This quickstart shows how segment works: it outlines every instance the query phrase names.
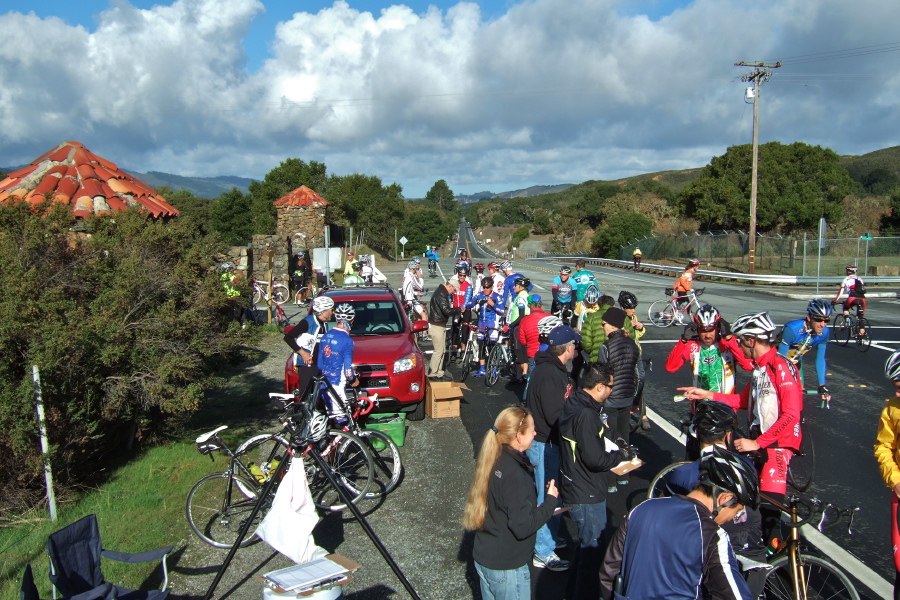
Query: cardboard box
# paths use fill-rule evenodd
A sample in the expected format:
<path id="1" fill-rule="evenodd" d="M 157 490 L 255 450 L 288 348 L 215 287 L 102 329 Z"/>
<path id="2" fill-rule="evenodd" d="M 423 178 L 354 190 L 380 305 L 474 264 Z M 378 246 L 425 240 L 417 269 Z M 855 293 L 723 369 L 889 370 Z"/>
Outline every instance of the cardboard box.
<path id="1" fill-rule="evenodd" d="M 463 390 L 470 390 L 464 383 L 456 382 L 434 382 L 428 381 L 426 389 L 425 410 L 426 414 L 432 419 L 452 417 L 458 417 L 460 413 L 459 401 L 464 395 Z"/>

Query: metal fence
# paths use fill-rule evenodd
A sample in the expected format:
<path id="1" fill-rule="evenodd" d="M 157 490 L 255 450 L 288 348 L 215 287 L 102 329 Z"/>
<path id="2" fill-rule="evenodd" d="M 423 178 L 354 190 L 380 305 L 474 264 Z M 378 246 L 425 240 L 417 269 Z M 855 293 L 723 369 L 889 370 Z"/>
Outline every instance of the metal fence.
<path id="1" fill-rule="evenodd" d="M 818 237 L 808 233 L 801 237 L 774 236 L 758 236 L 756 246 L 756 271 L 799 276 L 832 275 L 843 275 L 846 264 L 857 264 L 861 274 L 878 275 L 897 275 L 900 268 L 900 236 L 877 237 L 867 236 L 848 238 L 825 238 L 820 252 Z M 644 260 L 655 262 L 670 261 L 677 264 L 690 259 L 699 259 L 703 268 L 745 272 L 749 271 L 749 234 L 742 231 L 673 236 L 652 236 L 620 248 L 618 259 L 631 260 L 634 248 L 640 248 Z"/>

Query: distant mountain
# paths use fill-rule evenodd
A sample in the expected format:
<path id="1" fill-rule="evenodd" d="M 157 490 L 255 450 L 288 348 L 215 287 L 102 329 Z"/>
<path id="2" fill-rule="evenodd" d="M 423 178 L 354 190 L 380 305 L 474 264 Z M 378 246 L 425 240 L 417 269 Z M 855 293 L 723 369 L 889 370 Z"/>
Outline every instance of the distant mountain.
<path id="1" fill-rule="evenodd" d="M 475 194 L 467 195 L 460 195 L 456 196 L 456 200 L 463 204 L 467 204 L 481 200 L 498 197 L 504 199 L 520 197 L 529 197 L 546 194 L 558 193 L 572 186 L 574 184 L 559 184 L 555 185 L 543 185 L 533 186 L 523 189 L 498 193 L 494 193 L 489 191 L 479 192 Z"/>
<path id="2" fill-rule="evenodd" d="M 131 175 L 135 176 L 148 185 L 157 189 L 163 186 L 167 186 L 174 191 L 186 190 L 198 197 L 210 199 L 215 198 L 235 187 L 243 193 L 247 193 L 251 179 L 234 176 L 221 176 L 209 178 L 193 177 L 187 177 L 161 172 L 154 171 L 143 173 L 132 171 L 126 171 Z"/>

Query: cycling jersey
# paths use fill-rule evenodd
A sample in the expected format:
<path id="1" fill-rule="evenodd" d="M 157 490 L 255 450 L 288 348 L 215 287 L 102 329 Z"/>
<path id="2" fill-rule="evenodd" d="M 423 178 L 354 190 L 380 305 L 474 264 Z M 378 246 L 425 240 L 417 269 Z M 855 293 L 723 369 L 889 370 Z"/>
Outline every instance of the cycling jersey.
<path id="1" fill-rule="evenodd" d="M 463 308 L 467 300 L 471 298 L 473 291 L 471 283 L 468 279 L 460 279 L 457 277 L 454 282 L 456 286 L 456 291 L 453 295 L 453 308 Z"/>
<path id="2" fill-rule="evenodd" d="M 409 271 L 407 271 L 402 282 L 402 292 L 404 300 L 409 303 L 414 302 L 418 300 L 418 293 L 424 289 L 424 283 L 423 279 L 414 275 Z"/>
<path id="3" fill-rule="evenodd" d="M 435 250 L 430 250 L 425 253 L 425 257 L 429 259 L 429 260 L 433 260 L 437 261 L 438 259 L 438 252 Z"/>
<path id="4" fill-rule="evenodd" d="M 327 332 L 320 341 L 320 348 L 317 365 L 329 382 L 338 390 L 343 390 L 345 383 L 353 383 L 355 376 L 352 366 L 354 343 L 348 332 L 336 326 Z"/>
<path id="5" fill-rule="evenodd" d="M 577 286 L 576 293 L 576 300 L 581 302 L 584 298 L 584 296 L 587 289 L 591 284 L 596 282 L 595 274 L 585 269 L 581 269 L 574 274 L 571 278 Z"/>
<path id="6" fill-rule="evenodd" d="M 520 292 L 513 298 L 507 311 L 507 323 L 514 324 L 519 318 L 529 314 L 530 310 L 527 301 L 528 294 L 524 290 Z"/>
<path id="7" fill-rule="evenodd" d="M 828 342 L 830 338 L 830 329 L 827 325 L 819 335 L 815 335 L 808 327 L 806 319 L 798 319 L 785 324 L 782 333 L 782 339 L 777 352 L 786 357 L 797 366 L 805 355 L 811 348 L 816 348 L 815 367 L 819 385 L 825 385 L 826 373 L 826 351 Z"/>
<path id="8" fill-rule="evenodd" d="M 608 549 L 600 575 L 601 597 L 612 599 L 616 575 L 622 575 L 622 592 L 614 597 L 635 600 L 662 598 L 678 600 L 696 600 L 704 597 L 704 589 L 715 599 L 750 600 L 752 596 L 738 564 L 727 533 L 716 524 L 710 511 L 701 501 L 685 496 L 648 499 L 634 508 L 618 529 Z"/>
<path id="9" fill-rule="evenodd" d="M 557 275 L 552 282 L 552 291 L 555 301 L 562 303 L 567 303 L 571 301 L 573 296 L 574 287 L 571 277 L 563 281 L 561 277 Z"/>
<path id="10" fill-rule="evenodd" d="M 687 292 L 692 289 L 692 285 L 694 270 L 691 268 L 685 270 L 679 278 L 677 279 L 673 289 L 677 292 Z"/>
<path id="11" fill-rule="evenodd" d="M 578 301 L 573 311 L 576 317 L 576 324 L 574 328 L 579 331 L 583 328 L 585 320 L 589 315 L 600 310 L 600 305 L 596 304 L 590 305 L 583 301 Z"/>
<path id="12" fill-rule="evenodd" d="M 693 386 L 715 392 L 734 393 L 735 383 L 735 363 L 739 364 L 743 370 L 749 371 L 754 367 L 751 360 L 744 357 L 743 351 L 738 347 L 737 338 L 733 337 L 727 341 L 723 338 L 708 349 L 704 349 L 698 341 L 692 340 L 687 342 L 679 340 L 668 356 L 665 368 L 668 372 L 673 373 L 680 369 L 685 362 L 690 362 L 693 374 Z"/>
<path id="13" fill-rule="evenodd" d="M 840 299 L 841 295 L 846 291 L 849 298 L 865 298 L 864 283 L 856 274 L 846 276 L 842 283 L 835 301 L 836 302 Z"/>
<path id="14" fill-rule="evenodd" d="M 500 272 L 495 272 L 489 275 L 492 279 L 494 284 L 493 289 L 494 292 L 501 295 L 501 298 L 505 298 L 504 291 L 504 277 Z"/>
<path id="15" fill-rule="evenodd" d="M 881 475 L 886 486 L 892 490 L 891 496 L 891 536 L 895 569 L 900 573 L 900 529 L 898 529 L 898 498 L 893 489 L 900 481 L 900 449 L 898 449 L 898 436 L 900 436 L 900 398 L 894 397 L 886 399 L 887 404 L 882 411 L 878 426 L 874 453 L 879 465 Z"/>
<path id="16" fill-rule="evenodd" d="M 501 303 L 501 299 L 500 295 L 494 292 L 487 293 L 481 292 L 469 298 L 464 307 L 468 309 L 476 308 L 476 312 L 478 316 L 478 327 L 490 329 L 490 339 L 495 342 L 499 335 L 497 329 L 500 324 L 504 309 Z M 484 330 L 480 329 L 478 333 L 480 339 L 484 339 Z M 494 305 L 490 306 L 487 302 L 487 298 L 493 300 Z"/>
<path id="17" fill-rule="evenodd" d="M 513 288 L 513 283 L 516 278 L 524 278 L 524 276 L 518 273 L 514 273 L 505 277 L 502 287 L 502 292 L 498 290 L 494 290 L 502 294 L 503 302 L 504 306 L 509 310 L 510 303 L 516 294 Z"/>

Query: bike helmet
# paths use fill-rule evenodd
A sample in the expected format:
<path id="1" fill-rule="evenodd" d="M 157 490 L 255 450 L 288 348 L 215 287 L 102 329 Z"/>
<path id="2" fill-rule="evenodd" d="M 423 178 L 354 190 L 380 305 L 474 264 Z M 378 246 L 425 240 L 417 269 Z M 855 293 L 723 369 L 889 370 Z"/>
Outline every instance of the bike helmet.
<path id="1" fill-rule="evenodd" d="M 355 317 L 356 312 L 354 308 L 351 304 L 347 303 L 342 303 L 335 308 L 334 314 L 336 321 L 352 321 Z"/>
<path id="2" fill-rule="evenodd" d="M 419 263 L 418 263 L 414 260 L 410 260 L 408 264 L 407 265 L 407 269 L 410 270 L 415 270 L 419 267 Z"/>
<path id="3" fill-rule="evenodd" d="M 484 277 L 481 282 L 481 286 L 484 290 L 485 289 L 489 287 L 493 287 L 493 282 L 492 278 L 488 277 Z"/>
<path id="4" fill-rule="evenodd" d="M 513 281 L 513 286 L 518 285 L 523 287 L 527 289 L 531 283 L 529 279 L 525 277 L 519 276 L 521 277 L 516 277 Z"/>
<path id="5" fill-rule="evenodd" d="M 369 259 L 367 255 L 362 255 L 359 260 L 363 264 L 367 264 L 369 263 Z"/>
<path id="6" fill-rule="evenodd" d="M 309 441 L 316 442 L 324 438 L 328 429 L 328 416 L 319 412 L 314 412 L 309 421 Z"/>
<path id="7" fill-rule="evenodd" d="M 700 266 L 700 261 L 696 259 L 692 259 L 688 261 L 687 268 L 691 268 Z"/>
<path id="8" fill-rule="evenodd" d="M 539 320 L 537 326 L 539 334 L 545 336 L 556 327 L 562 325 L 563 321 L 556 315 L 550 315 Z"/>
<path id="9" fill-rule="evenodd" d="M 491 269 L 496 270 L 500 270 L 499 264 L 497 262 L 493 261 L 488 264 L 488 268 Z"/>
<path id="10" fill-rule="evenodd" d="M 728 432 L 738 428 L 737 417 L 735 411 L 731 407 L 724 403 L 716 401 L 707 400 L 696 403 L 696 411 L 692 419 L 692 426 L 695 432 L 702 432 L 707 435 L 716 436 L 721 436 Z"/>
<path id="11" fill-rule="evenodd" d="M 716 308 L 709 304 L 705 304 L 699 308 L 693 319 L 699 328 L 709 328 L 716 327 L 720 318 L 720 313 Z"/>
<path id="12" fill-rule="evenodd" d="M 485 269 L 485 265 L 481 263 L 479 263 L 474 266 L 475 271 L 479 273 L 483 272 Z"/>
<path id="13" fill-rule="evenodd" d="M 571 274 L 572 271 L 571 268 L 567 266 L 563 266 L 560 270 L 560 274 Z"/>
<path id="14" fill-rule="evenodd" d="M 219 269 L 223 271 L 228 271 L 232 270 L 236 267 L 233 263 L 229 262 L 224 262 L 219 265 Z"/>
<path id="15" fill-rule="evenodd" d="M 469 265 L 465 261 L 461 261 L 456 264 L 456 269 L 455 269 L 458 274 L 463 274 L 467 275 L 469 272 Z"/>
<path id="16" fill-rule="evenodd" d="M 362 264 L 359 262 L 354 262 L 352 265 L 353 272 L 354 271 L 361 271 L 362 267 Z"/>
<path id="17" fill-rule="evenodd" d="M 731 326 L 734 335 L 740 337 L 747 336 L 764 340 L 770 340 L 776 330 L 776 326 L 766 312 L 759 313 L 740 315 Z"/>
<path id="18" fill-rule="evenodd" d="M 412 259 L 417 265 L 421 263 L 421 258 L 418 256 L 414 256 Z"/>
<path id="19" fill-rule="evenodd" d="M 732 492 L 740 504 L 756 509 L 759 505 L 759 478 L 755 469 L 748 461 L 729 451 L 718 446 L 713 446 L 712 452 L 701 456 L 699 467 L 700 471 L 699 482 L 713 487 L 713 497 L 716 498 L 722 492 Z"/>
<path id="20" fill-rule="evenodd" d="M 312 304 L 313 312 L 317 314 L 320 314 L 324 312 L 333 308 L 335 304 L 332 298 L 325 296 L 319 296 L 314 299 Z"/>
<path id="21" fill-rule="evenodd" d="M 896 381 L 900 380 L 900 350 L 897 350 L 889 356 L 885 364 L 885 368 L 884 372 L 887 379 L 892 381 Z"/>
<path id="22" fill-rule="evenodd" d="M 507 260 L 504 260 L 500 265 L 501 270 L 504 271 L 508 271 L 512 270 L 512 265 L 511 261 Z"/>
<path id="23" fill-rule="evenodd" d="M 807 306 L 807 312 L 810 317 L 817 317 L 826 318 L 830 317 L 832 310 L 831 304 L 827 301 L 822 299 L 814 299 L 809 302 Z"/>
<path id="24" fill-rule="evenodd" d="M 598 287 L 592 284 L 586 288 L 584 297 L 584 301 L 588 304 L 597 304 L 600 298 L 600 291 Z"/>
<path id="25" fill-rule="evenodd" d="M 852 265 L 847 265 L 846 270 L 847 274 L 856 274 L 858 269 L 858 267 L 854 264 L 850 264 Z"/>
<path id="26" fill-rule="evenodd" d="M 618 298 L 618 302 L 622 309 L 633 309 L 637 307 L 638 301 L 636 297 L 633 293 L 624 290 L 620 292 Z"/>

